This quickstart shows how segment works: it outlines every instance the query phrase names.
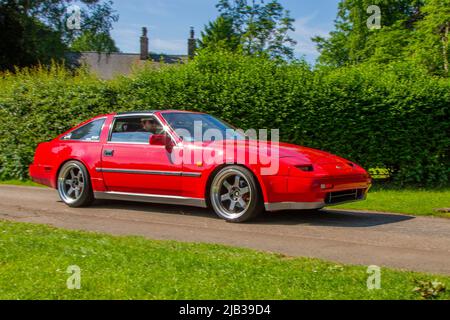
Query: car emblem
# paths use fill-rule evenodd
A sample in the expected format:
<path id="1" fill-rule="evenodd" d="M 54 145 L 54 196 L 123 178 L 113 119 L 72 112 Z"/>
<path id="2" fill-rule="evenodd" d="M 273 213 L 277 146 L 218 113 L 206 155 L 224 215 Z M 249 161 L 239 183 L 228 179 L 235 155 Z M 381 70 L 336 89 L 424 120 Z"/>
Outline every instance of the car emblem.
<path id="1" fill-rule="evenodd" d="M 342 169 L 342 167 L 338 165 L 337 164 L 336 169 L 338 169 L 338 170 Z"/>

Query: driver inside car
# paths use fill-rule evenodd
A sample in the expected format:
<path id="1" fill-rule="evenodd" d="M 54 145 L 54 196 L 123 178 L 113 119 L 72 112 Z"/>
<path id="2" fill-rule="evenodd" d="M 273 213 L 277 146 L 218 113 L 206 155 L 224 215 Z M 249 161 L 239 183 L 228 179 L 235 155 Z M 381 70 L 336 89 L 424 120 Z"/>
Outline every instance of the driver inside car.
<path id="1" fill-rule="evenodd" d="M 157 123 L 156 119 L 152 118 L 144 118 L 142 119 L 141 120 L 141 124 L 142 128 L 137 132 L 147 132 L 153 134 L 159 134 L 161 131 L 160 125 Z"/>

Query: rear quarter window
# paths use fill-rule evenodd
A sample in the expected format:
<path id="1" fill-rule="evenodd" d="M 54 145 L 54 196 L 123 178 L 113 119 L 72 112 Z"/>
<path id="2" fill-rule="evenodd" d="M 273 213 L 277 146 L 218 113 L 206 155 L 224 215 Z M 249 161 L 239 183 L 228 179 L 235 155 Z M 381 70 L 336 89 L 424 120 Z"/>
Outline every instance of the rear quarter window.
<path id="1" fill-rule="evenodd" d="M 101 130 L 102 130 L 105 119 L 94 120 L 71 132 L 63 137 L 62 140 L 83 141 L 96 142 L 100 141 Z"/>

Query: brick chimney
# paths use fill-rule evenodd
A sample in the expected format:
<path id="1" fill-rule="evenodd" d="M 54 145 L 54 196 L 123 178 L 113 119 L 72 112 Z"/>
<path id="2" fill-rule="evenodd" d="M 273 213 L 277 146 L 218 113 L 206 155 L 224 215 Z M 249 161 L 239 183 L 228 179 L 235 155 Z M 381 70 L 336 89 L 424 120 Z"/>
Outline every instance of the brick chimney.
<path id="1" fill-rule="evenodd" d="M 188 55 L 189 59 L 193 59 L 195 56 L 196 51 L 197 47 L 197 43 L 196 43 L 194 27 L 191 27 L 190 32 L 190 37 L 188 40 Z"/>
<path id="2" fill-rule="evenodd" d="M 140 59 L 142 60 L 146 60 L 148 59 L 149 49 L 149 41 L 147 35 L 147 29 L 148 28 L 144 27 L 142 29 L 142 35 L 140 38 Z"/>

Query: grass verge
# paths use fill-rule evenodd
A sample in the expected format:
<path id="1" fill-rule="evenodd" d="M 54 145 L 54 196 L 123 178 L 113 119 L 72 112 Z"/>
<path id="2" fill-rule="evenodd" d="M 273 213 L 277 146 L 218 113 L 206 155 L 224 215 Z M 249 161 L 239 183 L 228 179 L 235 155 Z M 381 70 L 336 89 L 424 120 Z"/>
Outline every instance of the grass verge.
<path id="1" fill-rule="evenodd" d="M 7 185 L 26 186 L 41 187 L 45 188 L 46 186 L 41 185 L 34 182 L 30 180 L 7 180 L 5 181 L 0 181 L 0 185 Z"/>
<path id="2" fill-rule="evenodd" d="M 339 206 L 335 208 L 362 210 L 369 210 L 385 212 L 390 212 L 416 215 L 431 216 L 450 217 L 450 214 L 437 212 L 434 210 L 441 208 L 450 208 L 450 189 L 432 190 L 408 189 L 388 189 L 377 187 L 371 190 L 366 201 L 346 204 Z"/>
<path id="3" fill-rule="evenodd" d="M 416 281 L 427 283 L 437 280 L 448 288 L 450 284 L 450 277 L 382 269 L 380 290 L 369 291 L 366 284 L 368 275 L 366 267 L 341 265 L 314 259 L 300 258 L 290 258 L 279 255 L 217 245 L 180 243 L 172 241 L 153 241 L 138 237 L 117 237 L 93 233 L 69 231 L 38 225 L 0 221 L 0 299 L 421 299 L 421 294 L 412 291 L 417 286 Z M 67 268 L 75 265 L 81 268 L 81 290 L 69 290 L 66 285 L 69 274 Z M 450 299 L 448 290 L 437 295 L 439 299 Z"/>

